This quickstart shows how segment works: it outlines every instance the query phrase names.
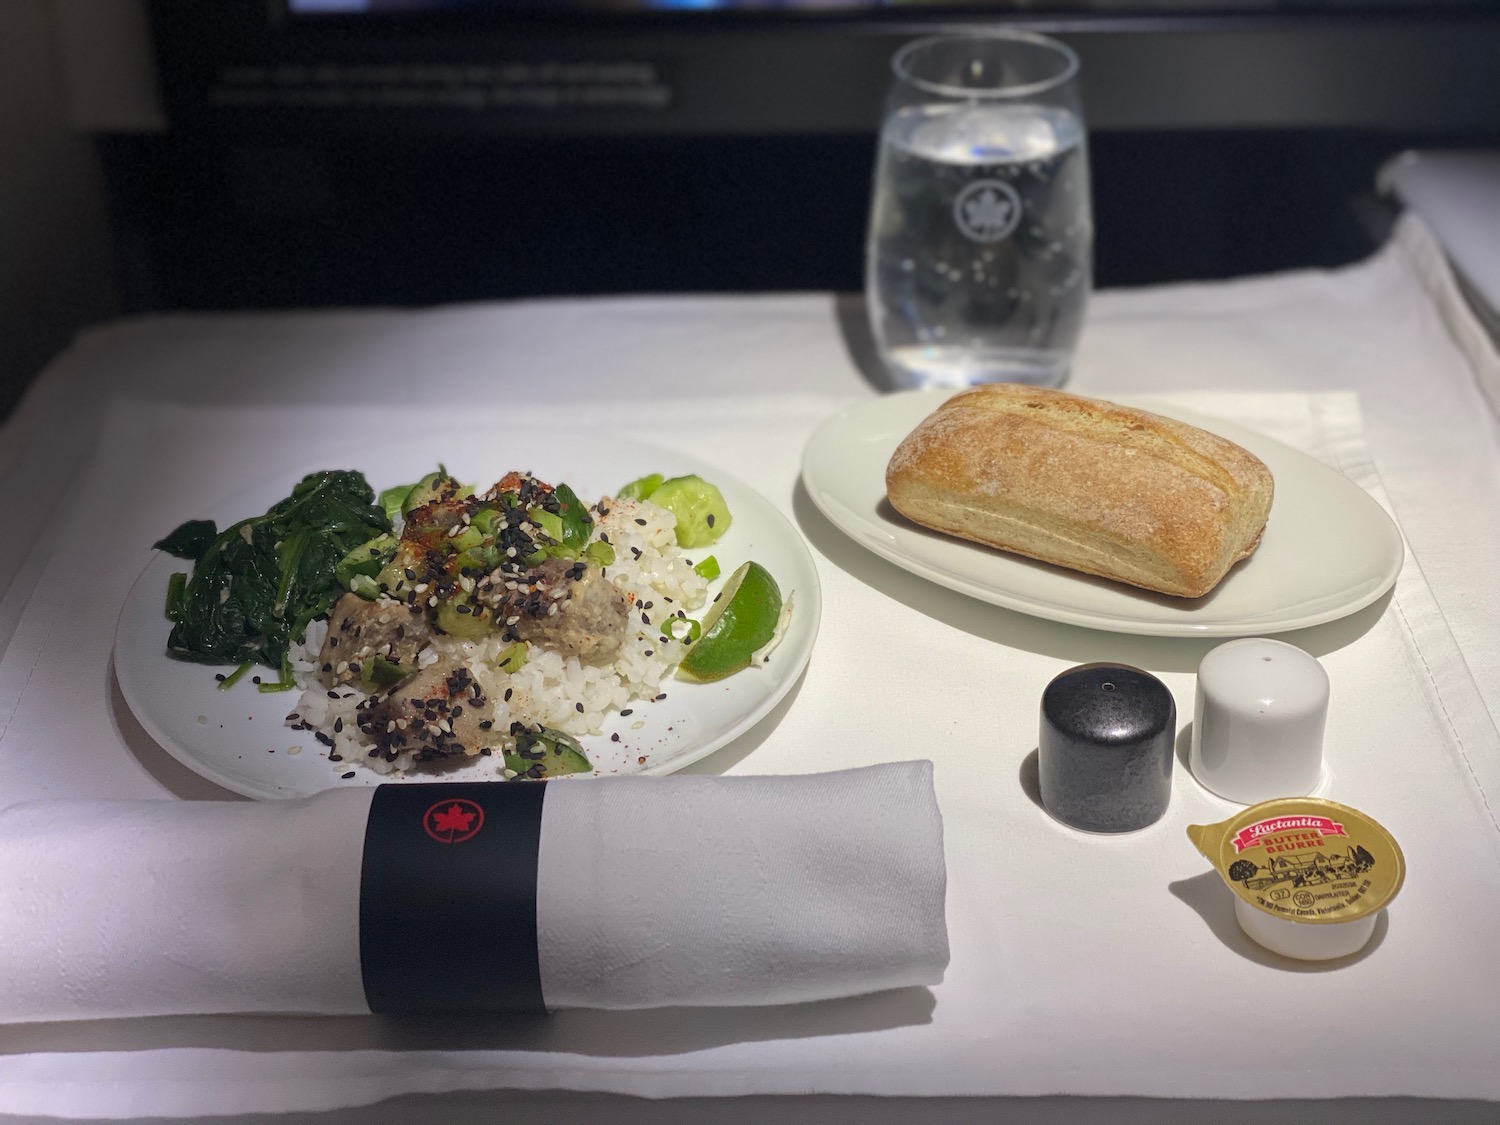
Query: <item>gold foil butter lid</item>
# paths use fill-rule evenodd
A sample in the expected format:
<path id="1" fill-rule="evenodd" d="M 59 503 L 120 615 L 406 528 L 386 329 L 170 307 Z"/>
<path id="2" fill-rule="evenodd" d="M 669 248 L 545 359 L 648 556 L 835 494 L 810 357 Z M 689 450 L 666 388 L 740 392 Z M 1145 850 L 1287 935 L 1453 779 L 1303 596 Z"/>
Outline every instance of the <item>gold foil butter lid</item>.
<path id="1" fill-rule="evenodd" d="M 1282 798 L 1255 804 L 1228 820 L 1213 825 L 1188 825 L 1187 834 L 1238 897 L 1268 914 L 1296 922 L 1318 924 L 1341 923 L 1373 915 L 1395 897 L 1405 878 L 1404 858 L 1397 842 L 1381 825 L 1359 811 L 1335 802 L 1312 798 Z"/>

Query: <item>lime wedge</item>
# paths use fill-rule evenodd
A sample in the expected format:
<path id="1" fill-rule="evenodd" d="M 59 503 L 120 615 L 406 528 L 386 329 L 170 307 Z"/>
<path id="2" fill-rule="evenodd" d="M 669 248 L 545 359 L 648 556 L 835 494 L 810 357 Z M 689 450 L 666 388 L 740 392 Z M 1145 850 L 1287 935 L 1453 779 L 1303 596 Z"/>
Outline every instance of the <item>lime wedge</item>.
<path id="1" fill-rule="evenodd" d="M 782 613 L 782 595 L 773 577 L 759 563 L 747 562 L 739 567 L 728 579 L 720 594 L 701 621 L 702 632 L 678 667 L 678 678 L 696 682 L 712 682 L 728 676 L 749 666 L 756 651 L 766 646 L 775 636 Z"/>

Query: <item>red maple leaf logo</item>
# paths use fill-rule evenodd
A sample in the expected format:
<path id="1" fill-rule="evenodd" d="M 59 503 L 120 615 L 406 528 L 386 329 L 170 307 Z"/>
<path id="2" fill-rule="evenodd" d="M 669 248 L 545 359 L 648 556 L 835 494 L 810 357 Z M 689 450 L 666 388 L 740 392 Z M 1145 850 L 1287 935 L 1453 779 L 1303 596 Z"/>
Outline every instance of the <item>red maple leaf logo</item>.
<path id="1" fill-rule="evenodd" d="M 424 829 L 431 838 L 445 844 L 461 843 L 476 836 L 483 824 L 484 815 L 482 807 L 468 799 L 454 799 L 435 803 L 429 807 L 423 818 Z"/>

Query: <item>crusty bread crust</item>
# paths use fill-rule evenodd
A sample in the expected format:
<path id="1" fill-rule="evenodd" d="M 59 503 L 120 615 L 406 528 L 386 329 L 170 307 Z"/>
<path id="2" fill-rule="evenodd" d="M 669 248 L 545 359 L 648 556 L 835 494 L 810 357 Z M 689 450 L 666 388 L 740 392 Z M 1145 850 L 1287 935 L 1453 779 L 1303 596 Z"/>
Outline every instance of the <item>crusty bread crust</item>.
<path id="1" fill-rule="evenodd" d="M 1058 391 L 999 382 L 975 387 L 949 398 L 897 446 L 886 471 L 888 500 L 900 513 L 922 525 L 1039 560 L 1162 593 L 1193 599 L 1211 592 L 1235 562 L 1252 554 L 1260 540 L 1273 500 L 1273 479 L 1264 463 L 1238 445 L 1193 426 L 1144 411 Z"/>

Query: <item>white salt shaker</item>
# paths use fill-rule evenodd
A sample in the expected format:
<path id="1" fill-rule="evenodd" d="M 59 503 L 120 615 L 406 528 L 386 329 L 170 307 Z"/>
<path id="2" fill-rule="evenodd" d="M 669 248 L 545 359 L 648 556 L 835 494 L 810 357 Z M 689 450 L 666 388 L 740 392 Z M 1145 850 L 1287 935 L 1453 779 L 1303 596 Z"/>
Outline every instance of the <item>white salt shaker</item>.
<path id="1" fill-rule="evenodd" d="M 1189 764 L 1194 777 L 1210 791 L 1235 802 L 1253 804 L 1274 798 L 1308 795 L 1319 784 L 1329 692 L 1328 674 L 1315 658 L 1292 644 L 1261 638 L 1246 638 L 1221 644 L 1204 656 L 1198 672 Z"/>

